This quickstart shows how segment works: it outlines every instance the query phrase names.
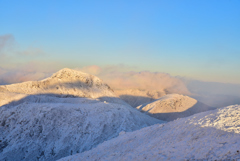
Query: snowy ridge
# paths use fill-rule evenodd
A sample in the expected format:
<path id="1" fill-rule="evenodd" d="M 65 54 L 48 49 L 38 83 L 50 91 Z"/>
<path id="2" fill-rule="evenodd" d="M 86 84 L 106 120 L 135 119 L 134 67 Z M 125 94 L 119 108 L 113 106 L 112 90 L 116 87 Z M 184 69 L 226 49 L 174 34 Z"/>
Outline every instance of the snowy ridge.
<path id="1" fill-rule="evenodd" d="M 217 112 L 211 111 L 213 112 L 209 112 L 208 116 L 206 116 L 203 118 L 198 120 L 198 122 L 193 122 L 193 123 L 201 126 L 202 127 L 214 127 L 214 128 L 229 132 L 240 133 L 240 112 L 238 108 L 237 107 L 239 106 L 229 106 L 227 107 L 219 109 Z"/>
<path id="2" fill-rule="evenodd" d="M 0 86 L 0 106 L 8 104 L 12 102 L 21 100 L 30 95 L 38 95 L 42 94 L 53 95 L 58 95 L 58 97 L 78 97 L 97 98 L 102 101 L 105 101 L 128 105 L 114 94 L 112 89 L 100 79 L 97 77 L 89 74 L 74 70 L 65 68 L 55 73 L 50 77 L 41 81 L 31 81 L 20 83 Z"/>
<path id="3" fill-rule="evenodd" d="M 109 86 L 105 84 L 97 77 L 84 73 L 68 69 L 63 69 L 55 74 L 51 77 L 41 81 L 27 82 L 4 86 L 0 86 L 0 160 L 16 161 L 25 160 L 47 160 L 52 161 L 67 156 L 89 150 L 100 143 L 118 136 L 121 131 L 133 131 L 154 124 L 163 122 L 141 113 L 114 95 Z"/>
<path id="4" fill-rule="evenodd" d="M 66 68 L 64 68 L 51 76 L 50 78 L 45 79 L 41 81 L 32 81 L 14 84 L 10 85 L 0 86 L 0 91 L 5 92 L 11 92 L 25 94 L 44 94 L 48 93 L 57 94 L 63 94 L 68 95 L 68 94 L 80 97 L 84 97 L 95 98 L 106 96 L 114 97 L 113 90 L 106 84 L 102 82 L 102 80 L 92 75 L 77 71 Z"/>
<path id="5" fill-rule="evenodd" d="M 150 126 L 133 132 L 123 133 L 118 137 L 100 144 L 95 148 L 89 151 L 64 158 L 59 160 L 64 161 L 94 160 L 107 161 L 114 160 L 118 161 L 123 160 L 197 160 L 227 160 L 240 159 L 240 136 L 239 132 L 240 128 L 240 119 L 239 115 L 240 111 L 240 105 L 234 105 L 223 108 L 200 113 L 189 117 L 180 119 L 164 124 Z"/>
<path id="6" fill-rule="evenodd" d="M 170 121 L 175 119 L 189 116 L 194 114 L 197 113 L 205 111 L 212 110 L 213 108 L 206 105 L 190 97 L 178 94 L 168 94 L 155 101 L 138 106 L 137 109 L 146 113 L 152 116 L 161 120 Z"/>

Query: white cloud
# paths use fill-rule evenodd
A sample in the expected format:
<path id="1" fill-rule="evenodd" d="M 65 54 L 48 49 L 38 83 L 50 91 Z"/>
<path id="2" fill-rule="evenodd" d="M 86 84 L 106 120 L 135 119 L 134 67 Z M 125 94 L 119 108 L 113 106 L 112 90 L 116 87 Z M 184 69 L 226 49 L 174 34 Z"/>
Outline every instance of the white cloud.
<path id="1" fill-rule="evenodd" d="M 127 66 L 125 66 L 119 65 L 121 66 L 116 66 L 106 67 L 102 68 L 97 66 L 90 66 L 78 69 L 81 70 L 81 71 L 96 75 L 102 79 L 113 88 L 116 89 L 127 89 L 131 88 L 132 89 L 153 90 L 160 90 L 158 91 L 168 90 L 169 92 L 178 93 L 188 94 L 190 93 L 183 82 L 181 80 L 166 73 L 156 72 L 142 71 L 144 72 L 136 72 L 127 70 Z"/>

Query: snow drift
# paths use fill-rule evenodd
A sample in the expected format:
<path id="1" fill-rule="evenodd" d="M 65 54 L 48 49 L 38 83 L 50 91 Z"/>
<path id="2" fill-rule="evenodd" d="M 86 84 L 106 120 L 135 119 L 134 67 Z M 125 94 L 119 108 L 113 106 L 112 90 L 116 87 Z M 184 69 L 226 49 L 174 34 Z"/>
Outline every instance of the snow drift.
<path id="1" fill-rule="evenodd" d="M 183 118 L 164 124 L 159 124 L 144 128 L 137 131 L 125 133 L 126 132 L 121 132 L 119 137 L 110 140 L 99 145 L 95 148 L 89 151 L 64 158 L 60 161 L 98 160 L 102 160 L 106 161 L 114 160 L 118 161 L 123 160 L 190 160 L 232 160 L 240 158 L 240 105 L 234 105 L 219 109 L 196 114 L 187 118 Z"/>
<path id="2" fill-rule="evenodd" d="M 0 86 L 0 160 L 12 160 L 16 161 L 21 160 L 55 160 L 70 155 L 88 150 L 105 141 L 115 137 L 122 131 L 132 131 L 157 123 L 162 122 L 158 120 L 145 115 L 129 106 L 114 95 L 110 87 L 102 82 L 99 78 L 88 74 L 68 69 L 63 69 L 55 74 L 51 77 L 41 81 L 27 82 L 12 85 Z"/>
<path id="3" fill-rule="evenodd" d="M 194 114 L 197 113 L 214 109 L 215 108 L 206 105 L 198 101 L 197 100 L 187 96 L 176 94 L 168 94 L 170 95 L 166 95 L 155 101 L 138 106 L 137 109 L 153 117 L 157 118 L 161 120 L 170 121 L 175 119 L 189 116 Z"/>

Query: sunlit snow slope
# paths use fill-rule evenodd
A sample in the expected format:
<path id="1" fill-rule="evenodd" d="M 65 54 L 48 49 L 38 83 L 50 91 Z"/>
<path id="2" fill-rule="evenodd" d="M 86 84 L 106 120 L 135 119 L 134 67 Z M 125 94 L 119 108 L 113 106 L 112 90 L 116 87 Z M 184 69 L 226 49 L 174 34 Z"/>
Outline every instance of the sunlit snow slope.
<path id="1" fill-rule="evenodd" d="M 66 68 L 63 69 L 54 74 L 50 77 L 41 81 L 31 81 L 20 83 L 10 85 L 0 86 L 0 95 L 1 99 L 8 99 L 7 95 L 13 96 L 17 94 L 58 94 L 64 96 L 72 95 L 71 96 L 71 97 L 75 96 L 77 97 L 100 98 L 111 97 L 115 97 L 115 96 L 111 88 L 106 84 L 102 82 L 102 80 L 95 76 L 85 73 L 78 71 L 73 70 Z"/>
<path id="2" fill-rule="evenodd" d="M 144 128 L 140 130 L 126 133 L 122 132 L 120 136 L 99 145 L 95 148 L 89 151 L 64 158 L 60 161 L 100 160 L 103 161 L 113 160 L 117 161 L 124 160 L 173 160 L 171 161 L 180 160 L 227 160 L 240 159 L 240 105 L 234 105 L 223 108 L 200 113 L 186 118 L 182 118 L 165 124 L 159 124 Z"/>
<path id="3" fill-rule="evenodd" d="M 205 111 L 212 110 L 213 108 L 206 105 L 190 97 L 178 94 L 170 94 L 164 96 L 157 100 L 150 103 L 142 104 L 136 108 L 140 110 L 151 116 L 152 116 L 161 120 L 169 121 L 174 120 L 178 118 L 186 117 L 194 114 L 197 113 Z"/>

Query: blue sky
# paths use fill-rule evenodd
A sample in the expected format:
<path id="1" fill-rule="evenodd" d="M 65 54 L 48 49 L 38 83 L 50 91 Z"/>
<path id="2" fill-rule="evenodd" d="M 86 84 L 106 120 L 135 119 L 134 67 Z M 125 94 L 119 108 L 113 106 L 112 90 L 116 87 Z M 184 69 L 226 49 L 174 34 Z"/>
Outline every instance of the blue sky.
<path id="1" fill-rule="evenodd" d="M 123 64 L 127 66 L 133 67 L 137 70 L 147 70 L 157 72 L 163 72 L 202 80 L 233 83 L 240 83 L 240 0 L 156 0 L 142 1 L 138 0 L 126 1 L 128 0 L 114 1 L 46 1 L 42 0 L 30 1 L 26 0 L 22 1 L 0 0 L 0 35 L 12 34 L 17 45 L 15 50 L 32 52 L 39 51 L 37 56 L 27 54 L 20 56 L 16 60 L 8 62 L 8 65 L 19 63 L 26 63 L 30 61 L 55 62 L 59 62 L 65 67 L 73 68 L 94 65 L 102 66 Z M 4 52 L 10 55 L 12 51 Z"/>

